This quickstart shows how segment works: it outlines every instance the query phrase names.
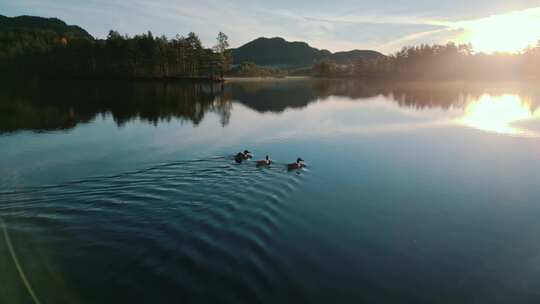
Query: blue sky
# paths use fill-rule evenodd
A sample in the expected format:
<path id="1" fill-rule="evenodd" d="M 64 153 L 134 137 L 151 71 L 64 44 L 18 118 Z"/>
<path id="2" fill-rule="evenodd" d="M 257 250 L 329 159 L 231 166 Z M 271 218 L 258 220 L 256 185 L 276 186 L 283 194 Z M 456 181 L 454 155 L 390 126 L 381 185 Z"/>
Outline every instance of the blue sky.
<path id="1" fill-rule="evenodd" d="M 450 41 L 467 42 L 463 37 L 467 26 L 479 20 L 500 16 L 513 12 L 528 12 L 527 16 L 540 25 L 540 1 L 522 0 L 462 0 L 444 1 L 422 0 L 394 0 L 340 1 L 306 0 L 296 1 L 274 0 L 270 1 L 210 0 L 187 1 L 183 0 L 135 0 L 129 1 L 104 0 L 0 0 L 0 14 L 14 16 L 24 14 L 59 18 L 70 24 L 80 25 L 96 37 L 105 37 L 110 28 L 132 35 L 150 30 L 155 34 L 173 36 L 177 33 L 186 34 L 191 31 L 198 33 L 204 44 L 211 47 L 219 30 L 229 35 L 231 45 L 235 47 L 261 36 L 272 37 L 279 36 L 291 40 L 301 40 L 319 48 L 325 48 L 333 51 L 353 49 L 372 49 L 387 53 L 395 52 L 403 46 L 422 43 L 444 43 Z"/>

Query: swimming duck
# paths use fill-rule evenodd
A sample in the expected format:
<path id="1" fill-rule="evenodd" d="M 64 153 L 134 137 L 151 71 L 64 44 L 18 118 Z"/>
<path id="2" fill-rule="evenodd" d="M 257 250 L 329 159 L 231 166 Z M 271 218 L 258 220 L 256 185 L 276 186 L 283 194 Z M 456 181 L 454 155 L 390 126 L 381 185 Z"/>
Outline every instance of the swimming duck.
<path id="1" fill-rule="evenodd" d="M 304 161 L 302 158 L 297 158 L 297 159 L 295 163 L 291 163 L 287 165 L 288 170 L 294 170 L 302 168 L 305 166 Z"/>
<path id="2" fill-rule="evenodd" d="M 245 152 L 240 152 L 235 155 L 235 160 L 237 163 L 241 163 L 243 160 L 247 160 L 253 157 L 250 151 L 246 150 L 243 151 Z"/>
<path id="3" fill-rule="evenodd" d="M 257 167 L 262 166 L 268 166 L 270 165 L 272 161 L 270 160 L 268 155 L 267 154 L 264 160 L 258 160 L 256 164 Z"/>
<path id="4" fill-rule="evenodd" d="M 252 153 L 250 151 L 246 150 L 244 150 L 243 154 L 244 160 L 246 160 L 252 158 Z"/>

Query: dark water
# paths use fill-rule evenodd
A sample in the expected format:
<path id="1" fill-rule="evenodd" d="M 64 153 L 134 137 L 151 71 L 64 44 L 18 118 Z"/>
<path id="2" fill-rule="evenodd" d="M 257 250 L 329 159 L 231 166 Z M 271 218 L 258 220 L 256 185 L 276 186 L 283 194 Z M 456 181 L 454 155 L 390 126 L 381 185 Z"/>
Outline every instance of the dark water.
<path id="1" fill-rule="evenodd" d="M 202 85 L 107 82 L 62 82 L 7 84 L 0 89 L 0 303 L 508 303 L 539 303 L 540 293 L 540 90 L 528 83 L 364 83 L 348 81 L 279 80 L 275 81 L 237 81 L 221 85 Z M 246 148 L 254 151 L 256 160 L 268 154 L 276 161 L 270 168 L 256 168 L 252 161 L 237 165 L 231 155 Z M 301 155 L 309 166 L 305 170 L 288 172 L 284 165 Z"/>

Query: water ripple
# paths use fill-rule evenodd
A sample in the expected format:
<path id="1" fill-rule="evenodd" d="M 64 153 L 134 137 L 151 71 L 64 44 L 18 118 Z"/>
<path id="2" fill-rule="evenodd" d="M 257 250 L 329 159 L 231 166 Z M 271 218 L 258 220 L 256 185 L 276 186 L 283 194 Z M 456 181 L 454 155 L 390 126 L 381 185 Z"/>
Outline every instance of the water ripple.
<path id="1" fill-rule="evenodd" d="M 151 167 L 110 176 L 88 178 L 59 184 L 0 192 L 0 217 L 5 219 L 11 231 L 23 234 L 41 233 L 41 240 L 62 248 L 71 248 L 70 252 L 57 249 L 65 259 L 75 261 L 86 260 L 90 262 L 101 254 L 111 259 L 103 268 L 103 281 L 125 290 L 141 287 L 139 282 L 132 281 L 127 273 L 134 271 L 143 271 L 195 298 L 212 282 L 225 282 L 223 298 L 249 302 L 268 298 L 270 286 L 282 275 L 278 268 L 278 254 L 274 252 L 272 244 L 278 235 L 279 227 L 287 218 L 287 196 L 302 184 L 303 176 L 288 172 L 284 165 L 277 164 L 268 168 L 256 168 L 252 161 L 237 165 L 228 157 L 213 158 L 163 163 Z M 85 276 L 75 269 L 71 276 Z M 38 292 L 45 287 L 37 286 Z"/>

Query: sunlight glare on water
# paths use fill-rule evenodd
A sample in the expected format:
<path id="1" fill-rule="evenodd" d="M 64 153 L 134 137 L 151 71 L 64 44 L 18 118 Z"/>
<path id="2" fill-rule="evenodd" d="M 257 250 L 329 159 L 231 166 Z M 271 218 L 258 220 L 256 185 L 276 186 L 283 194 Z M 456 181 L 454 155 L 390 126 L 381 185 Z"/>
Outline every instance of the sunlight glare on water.
<path id="1" fill-rule="evenodd" d="M 517 95 L 510 95 L 494 96 L 487 94 L 483 94 L 479 99 L 471 101 L 466 107 L 463 116 L 456 121 L 464 125 L 481 130 L 503 134 L 529 136 L 538 136 L 535 132 L 512 125 L 516 122 L 535 119 L 540 117 L 538 109 L 532 109 L 531 102 Z"/>

